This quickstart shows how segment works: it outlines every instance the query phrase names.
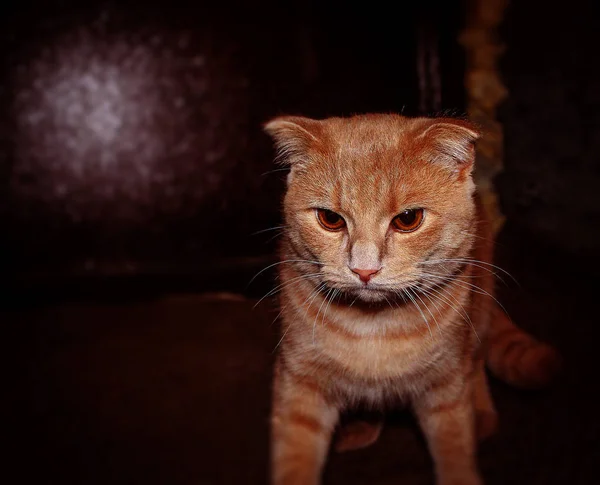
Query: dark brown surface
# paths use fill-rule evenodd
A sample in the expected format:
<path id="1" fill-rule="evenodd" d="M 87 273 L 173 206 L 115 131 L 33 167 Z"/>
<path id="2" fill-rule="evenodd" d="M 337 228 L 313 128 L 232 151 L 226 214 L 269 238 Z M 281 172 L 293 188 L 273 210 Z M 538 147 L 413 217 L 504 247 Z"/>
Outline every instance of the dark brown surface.
<path id="1" fill-rule="evenodd" d="M 5 442 L 10 443 L 9 461 L 19 473 L 10 483 L 61 484 L 166 484 L 171 485 L 266 484 L 270 367 L 276 338 L 271 323 L 275 315 L 267 302 L 253 310 L 251 301 L 208 301 L 197 296 L 184 295 L 120 304 L 85 304 L 54 306 L 2 314 L 8 389 L 4 402 L 11 425 Z M 501 262 L 522 284 L 503 287 L 503 300 L 515 321 L 558 346 L 566 361 L 565 371 L 553 389 L 538 393 L 520 392 L 493 380 L 493 391 L 502 421 L 499 433 L 481 448 L 481 465 L 488 484 L 598 484 L 597 467 L 600 457 L 597 380 L 599 332 L 592 275 L 571 272 L 558 254 L 531 243 L 529 235 L 506 230 L 500 240 Z M 326 474 L 326 484 L 431 484 L 431 467 L 425 446 L 411 420 L 400 414 L 386 427 L 380 440 L 372 448 L 331 457 Z"/>
<path id="2" fill-rule="evenodd" d="M 600 245 L 600 199 L 597 188 L 600 183 L 600 165 L 598 155 L 600 151 L 600 66 L 589 60 L 597 57 L 597 47 L 600 43 L 600 31 L 597 27 L 598 3 L 590 0 L 574 0 L 567 5 L 537 0 L 510 2 L 502 29 L 502 40 L 507 47 L 501 63 L 502 76 L 509 93 L 500 117 L 505 133 L 505 172 L 499 176 L 498 184 L 503 212 L 514 222 L 530 230 L 558 247 L 569 249 L 575 257 L 580 257 L 595 265 L 597 250 Z"/>
<path id="3" fill-rule="evenodd" d="M 27 0 L 0 5 L 0 225 L 0 262 L 20 278 L 64 276 L 143 273 L 158 266 L 163 274 L 177 273 L 193 264 L 201 265 L 233 257 L 268 254 L 272 251 L 271 232 L 253 236 L 255 232 L 278 225 L 283 175 L 274 165 L 270 139 L 261 131 L 261 125 L 278 114 L 301 114 L 314 117 L 383 111 L 417 114 L 418 110 L 462 109 L 462 53 L 455 38 L 461 21 L 461 2 L 436 0 L 427 5 L 417 3 L 404 6 L 400 23 L 390 5 L 354 6 L 332 2 L 222 1 L 184 2 L 180 0 L 122 1 Z M 428 65 L 418 71 L 418 41 L 426 44 Z"/>

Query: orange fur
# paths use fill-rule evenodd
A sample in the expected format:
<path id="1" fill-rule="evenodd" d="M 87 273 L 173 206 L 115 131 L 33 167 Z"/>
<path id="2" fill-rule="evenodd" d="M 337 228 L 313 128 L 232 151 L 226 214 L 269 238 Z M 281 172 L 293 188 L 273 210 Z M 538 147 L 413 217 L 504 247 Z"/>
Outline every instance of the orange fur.
<path id="1" fill-rule="evenodd" d="M 484 359 L 495 373 L 513 384 L 537 386 L 547 383 L 556 367 L 556 353 L 516 328 L 494 306 L 490 233 L 471 178 L 477 129 L 465 120 L 410 118 L 393 115 L 367 115 L 317 121 L 298 117 L 279 117 L 265 125 L 279 149 L 280 161 L 290 166 L 284 209 L 286 231 L 281 250 L 282 332 L 275 369 L 272 420 L 272 478 L 275 485 L 317 485 L 341 411 L 360 405 L 380 410 L 403 401 L 411 405 L 426 437 L 434 460 L 438 484 L 479 485 L 480 481 L 475 458 L 475 439 L 493 433 L 497 417 L 487 388 Z M 424 209 L 423 224 L 411 233 L 394 230 L 390 221 L 405 209 Z M 340 435 L 348 441 L 337 444 L 338 449 L 355 448 L 375 440 L 379 431 L 360 426 Z M 317 220 L 315 209 L 332 211 L 344 218 L 345 228 L 335 231 L 325 229 Z M 366 283 L 358 277 L 363 268 L 374 274 Z"/>

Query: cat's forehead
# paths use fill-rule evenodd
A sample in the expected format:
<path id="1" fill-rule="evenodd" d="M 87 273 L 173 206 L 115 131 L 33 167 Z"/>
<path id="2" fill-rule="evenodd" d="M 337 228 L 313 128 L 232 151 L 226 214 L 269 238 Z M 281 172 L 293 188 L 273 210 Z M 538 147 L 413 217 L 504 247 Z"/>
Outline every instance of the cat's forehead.
<path id="1" fill-rule="evenodd" d="M 360 116 L 348 119 L 335 118 L 327 120 L 324 127 L 326 132 L 325 144 L 335 148 L 339 154 L 367 155 L 374 152 L 383 152 L 391 150 L 396 150 L 404 144 L 410 143 L 412 131 L 414 130 L 414 121 L 397 116 L 369 115 L 367 116 Z"/>
<path id="2" fill-rule="evenodd" d="M 362 115 L 350 118 L 331 118 L 319 121 L 295 118 L 279 120 L 268 127 L 275 136 L 282 153 L 286 154 L 293 171 L 288 179 L 289 201 L 296 199 L 303 206 L 366 212 L 385 207 L 394 210 L 409 205 L 430 203 L 436 205 L 452 199 L 470 177 L 472 142 L 479 134 L 461 121 L 449 120 L 411 119 L 396 115 Z"/>
<path id="3" fill-rule="evenodd" d="M 360 117 L 356 119 L 344 120 L 333 119 L 327 127 L 326 134 L 323 138 L 323 143 L 314 154 L 313 161 L 311 169 L 327 179 L 344 182 L 348 188 L 362 183 L 373 184 L 397 183 L 401 179 L 411 179 L 423 170 L 422 145 L 414 134 L 413 125 L 396 117 Z"/>
<path id="4" fill-rule="evenodd" d="M 308 165 L 306 175 L 298 179 L 298 190 L 309 194 L 316 205 L 326 205 L 333 210 L 342 210 L 347 213 L 352 212 L 397 211 L 407 203 L 423 202 L 432 198 L 434 187 L 440 187 L 447 178 L 446 174 L 432 165 L 422 161 L 410 150 L 403 150 L 403 146 L 391 145 L 389 140 L 378 141 L 372 139 L 367 143 L 351 143 L 336 146 L 327 153 L 321 154 L 318 161 Z"/>

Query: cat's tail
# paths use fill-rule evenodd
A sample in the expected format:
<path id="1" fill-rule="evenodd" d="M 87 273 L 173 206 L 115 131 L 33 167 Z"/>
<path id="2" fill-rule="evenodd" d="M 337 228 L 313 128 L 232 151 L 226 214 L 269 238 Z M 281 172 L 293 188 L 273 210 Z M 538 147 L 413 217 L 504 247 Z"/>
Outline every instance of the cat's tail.
<path id="1" fill-rule="evenodd" d="M 512 322 L 502 310 L 496 308 L 493 313 L 493 319 L 489 331 L 487 343 L 487 365 L 493 373 L 502 380 L 516 387 L 531 389 L 541 388 L 549 384 L 561 368 L 561 358 L 557 351 L 550 346 L 537 340 L 516 326 Z"/>

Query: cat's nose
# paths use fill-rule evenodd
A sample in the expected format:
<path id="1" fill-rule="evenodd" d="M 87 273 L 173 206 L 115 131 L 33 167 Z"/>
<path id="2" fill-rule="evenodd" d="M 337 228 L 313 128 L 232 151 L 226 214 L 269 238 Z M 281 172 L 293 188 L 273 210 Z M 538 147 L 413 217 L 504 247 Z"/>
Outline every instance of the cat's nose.
<path id="1" fill-rule="evenodd" d="M 359 276 L 360 280 L 366 283 L 380 270 L 378 269 L 368 269 L 350 268 L 352 272 L 356 273 Z"/>

